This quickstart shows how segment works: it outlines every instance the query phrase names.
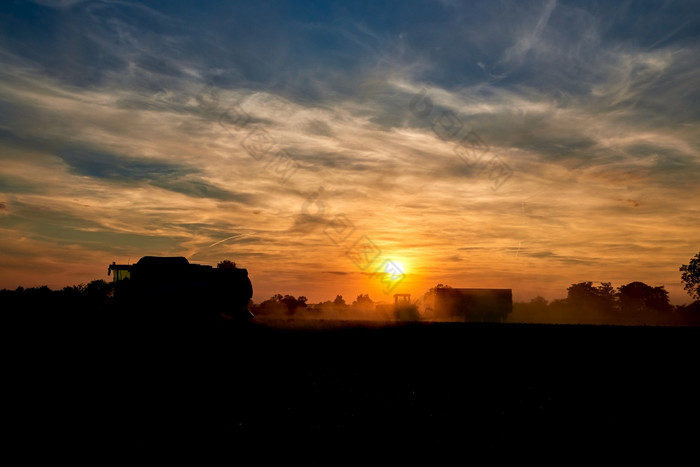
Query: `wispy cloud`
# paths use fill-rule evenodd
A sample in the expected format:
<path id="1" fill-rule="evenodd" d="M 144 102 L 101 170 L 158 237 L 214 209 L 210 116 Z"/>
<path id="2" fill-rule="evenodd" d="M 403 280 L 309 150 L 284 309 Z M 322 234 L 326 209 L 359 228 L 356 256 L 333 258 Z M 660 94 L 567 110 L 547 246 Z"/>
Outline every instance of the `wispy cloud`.
<path id="1" fill-rule="evenodd" d="M 30 280 L 55 284 L 101 274 L 104 264 L 150 254 L 182 254 L 210 264 L 229 256 L 259 277 L 256 299 L 274 291 L 305 294 L 316 300 L 340 293 L 379 292 L 324 232 L 331 217 L 343 213 L 364 234 L 413 268 L 410 285 L 417 294 L 438 282 L 459 286 L 510 286 L 526 298 L 531 289 L 554 296 L 575 280 L 640 280 L 667 285 L 674 300 L 683 300 L 676 267 L 697 251 L 698 209 L 694 206 L 700 175 L 698 115 L 698 41 L 693 33 L 699 17 L 680 2 L 663 7 L 572 4 L 565 2 L 446 2 L 380 6 L 371 14 L 355 3 L 306 9 L 284 3 L 145 6 L 126 2 L 39 2 L 3 6 L 0 40 L 0 236 L 3 241 L 1 286 L 30 285 Z M 454 155 L 454 140 L 439 138 L 430 125 L 441 112 L 452 112 L 513 169 L 513 176 L 495 193 L 486 178 Z M 253 158 L 241 144 L 252 128 L 263 129 L 298 169 L 282 183 L 268 160 Z M 427 89 L 435 109 L 430 117 L 418 118 L 408 106 L 420 89 Z M 303 212 L 302 205 L 320 188 L 327 211 L 322 217 Z M 236 107 L 248 116 L 246 125 L 222 124 L 221 113 Z M 214 95 L 200 95 L 207 84 Z"/>

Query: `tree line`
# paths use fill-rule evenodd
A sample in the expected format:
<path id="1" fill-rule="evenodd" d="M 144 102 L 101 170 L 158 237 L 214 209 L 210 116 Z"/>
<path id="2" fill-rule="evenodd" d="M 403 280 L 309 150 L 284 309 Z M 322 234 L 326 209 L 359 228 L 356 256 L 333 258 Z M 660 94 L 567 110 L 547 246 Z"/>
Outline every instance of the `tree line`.
<path id="1" fill-rule="evenodd" d="M 114 289 L 114 283 L 102 280 L 94 280 L 86 284 L 67 286 L 59 290 L 53 290 L 46 286 L 27 288 L 19 287 L 14 290 L 0 289 L 0 305 L 6 314 L 11 313 L 18 314 L 22 313 L 39 312 L 43 314 L 58 314 L 58 310 L 76 314 L 81 312 L 90 313 L 107 309 L 113 297 Z"/>
<path id="2" fill-rule="evenodd" d="M 614 288 L 610 282 L 602 282 L 595 286 L 590 280 L 573 284 L 567 288 L 566 298 L 549 301 L 539 295 L 526 303 L 515 303 L 513 316 L 511 320 L 529 322 L 573 322 L 613 324 L 685 324 L 700 325 L 700 300 L 688 305 L 670 305 L 668 294 L 664 286 L 652 287 L 642 282 L 636 281 Z"/>
<path id="3" fill-rule="evenodd" d="M 675 316 L 684 324 L 700 325 L 700 252 L 679 268 L 686 292 L 696 301 L 689 305 L 671 306 L 665 286 L 650 286 L 638 280 L 615 288 L 610 282 L 601 282 L 597 286 L 591 281 L 575 283 L 568 287 L 566 298 L 549 301 L 539 295 L 526 303 L 514 303 L 514 314 L 538 319 L 543 322 L 556 321 L 558 317 L 567 315 L 579 318 L 584 321 L 588 319 L 623 323 L 643 319 L 662 321 L 666 318 Z M 258 304 L 251 303 L 250 308 L 257 315 L 299 316 L 378 317 L 405 319 L 420 319 L 419 307 L 425 309 L 436 289 L 450 286 L 439 284 L 424 294 L 423 298 L 396 312 L 391 306 L 378 304 L 366 294 L 357 295 L 356 299 L 349 304 L 341 295 L 336 295 L 335 299 L 313 304 L 308 303 L 308 297 L 276 294 Z M 109 307 L 114 297 L 114 284 L 103 280 L 94 280 L 89 283 L 65 287 L 60 290 L 53 290 L 46 286 L 27 288 L 19 287 L 14 290 L 0 289 L 0 304 L 4 310 L 19 312 L 24 310 L 48 312 L 64 308 L 77 312 L 92 312 Z M 227 259 L 217 264 L 218 268 L 235 268 L 236 264 Z"/>
<path id="4" fill-rule="evenodd" d="M 369 312 L 375 310 L 375 302 L 370 298 L 368 294 L 359 294 L 354 301 L 348 304 L 342 295 L 336 295 L 335 299 L 325 301 L 315 304 L 308 304 L 308 299 L 304 296 L 295 297 L 291 295 L 274 294 L 271 298 L 257 304 L 253 304 L 253 313 L 257 315 L 279 315 L 284 314 L 291 316 L 304 314 L 308 316 L 326 314 L 341 314 L 349 312 Z"/>

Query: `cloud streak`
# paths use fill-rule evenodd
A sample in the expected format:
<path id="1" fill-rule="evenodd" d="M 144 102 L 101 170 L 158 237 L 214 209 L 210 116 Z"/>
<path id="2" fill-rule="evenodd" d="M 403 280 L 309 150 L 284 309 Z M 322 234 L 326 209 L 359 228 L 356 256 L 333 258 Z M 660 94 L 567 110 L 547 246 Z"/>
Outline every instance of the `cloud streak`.
<path id="1" fill-rule="evenodd" d="M 583 280 L 644 281 L 669 288 L 673 301 L 684 301 L 676 268 L 697 251 L 698 210 L 691 200 L 698 198 L 700 167 L 698 112 L 698 17 L 681 1 L 663 8 L 562 2 L 441 4 L 415 2 L 378 6 L 373 13 L 354 3 L 306 9 L 283 3 L 143 6 L 129 2 L 62 2 L 52 7 L 37 1 L 3 7 L 0 41 L 0 235 L 3 241 L 1 287 L 47 283 L 56 286 L 98 278 L 106 264 L 148 254 L 195 255 L 194 260 L 213 264 L 227 257 L 250 269 L 258 301 L 275 292 L 306 294 L 312 301 L 369 292 L 376 296 L 382 293 L 324 233 L 328 220 L 341 213 L 387 253 L 411 266 L 405 286 L 418 295 L 435 285 L 512 287 L 519 299 L 538 293 L 556 299 L 570 283 Z M 513 176 L 495 193 L 488 178 L 455 155 L 453 138 L 440 138 L 430 125 L 445 111 L 455 115 L 513 169 Z M 254 128 L 266 132 L 298 169 L 282 182 L 269 158 L 254 158 L 241 144 Z M 435 107 L 430 117 L 417 117 L 409 103 L 424 88 Z M 323 218 L 302 212 L 305 201 L 322 187 Z M 246 113 L 245 123 L 230 121 L 234 108 Z"/>

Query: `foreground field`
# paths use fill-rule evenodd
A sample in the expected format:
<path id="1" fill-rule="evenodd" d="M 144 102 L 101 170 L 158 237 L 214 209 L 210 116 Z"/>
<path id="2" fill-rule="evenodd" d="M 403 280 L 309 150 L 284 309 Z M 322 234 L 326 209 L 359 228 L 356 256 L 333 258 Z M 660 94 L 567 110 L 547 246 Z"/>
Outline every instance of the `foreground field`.
<path id="1" fill-rule="evenodd" d="M 202 439 L 218 448 L 237 450 L 257 446 L 260 459 L 284 447 L 292 455 L 309 455 L 323 445 L 350 455 L 373 446 L 396 457 L 427 454 L 433 458 L 456 453 L 466 459 L 478 453 L 496 459 L 507 456 L 559 459 L 556 453 L 567 452 L 571 459 L 619 458 L 624 460 L 656 454 L 668 460 L 690 459 L 696 451 L 700 410 L 700 384 L 697 379 L 698 329 L 678 328 L 446 323 L 399 324 L 395 323 L 267 321 L 242 326 L 231 322 L 212 326 L 172 326 L 165 322 L 147 328 L 104 324 L 71 329 L 45 328 L 15 346 L 16 363 L 14 384 L 23 409 L 16 419 L 20 436 L 63 436 L 67 420 L 74 428 L 72 440 L 102 444 L 153 444 L 162 439 L 186 444 Z"/>

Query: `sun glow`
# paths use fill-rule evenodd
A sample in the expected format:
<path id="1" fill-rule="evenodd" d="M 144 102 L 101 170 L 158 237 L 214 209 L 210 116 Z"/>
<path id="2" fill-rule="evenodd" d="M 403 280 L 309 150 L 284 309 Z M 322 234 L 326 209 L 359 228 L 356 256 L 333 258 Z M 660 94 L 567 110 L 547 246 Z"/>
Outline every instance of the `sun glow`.
<path id="1" fill-rule="evenodd" d="M 386 263 L 385 267 L 384 272 L 393 276 L 407 273 L 406 272 L 406 268 L 404 262 L 396 260 L 391 260 Z"/>
<path id="2" fill-rule="evenodd" d="M 397 283 L 401 281 L 406 277 L 407 271 L 406 266 L 406 262 L 401 260 L 388 260 L 384 266 L 384 281 L 392 283 Z"/>

